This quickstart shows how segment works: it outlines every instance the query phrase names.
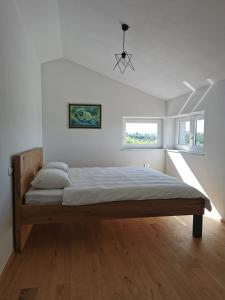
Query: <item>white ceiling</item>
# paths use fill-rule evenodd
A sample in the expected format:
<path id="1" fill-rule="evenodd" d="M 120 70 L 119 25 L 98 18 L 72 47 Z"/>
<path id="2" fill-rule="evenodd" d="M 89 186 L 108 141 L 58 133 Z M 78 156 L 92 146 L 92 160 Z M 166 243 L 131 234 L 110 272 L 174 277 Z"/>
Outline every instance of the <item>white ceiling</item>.
<path id="1" fill-rule="evenodd" d="M 63 57 L 94 70 L 121 82 L 163 99 L 169 99 L 188 92 L 188 88 L 181 83 L 184 79 L 197 88 L 206 84 L 205 79 L 209 77 L 216 81 L 225 78 L 225 0 L 57 0 L 17 0 L 21 13 L 34 42 L 41 62 L 45 62 Z M 120 25 L 123 21 L 130 26 L 126 38 L 126 49 L 133 54 L 133 61 L 136 71 L 128 70 L 122 76 L 117 70 L 113 71 L 113 66 L 115 62 L 114 53 L 121 52 L 122 34 Z"/>

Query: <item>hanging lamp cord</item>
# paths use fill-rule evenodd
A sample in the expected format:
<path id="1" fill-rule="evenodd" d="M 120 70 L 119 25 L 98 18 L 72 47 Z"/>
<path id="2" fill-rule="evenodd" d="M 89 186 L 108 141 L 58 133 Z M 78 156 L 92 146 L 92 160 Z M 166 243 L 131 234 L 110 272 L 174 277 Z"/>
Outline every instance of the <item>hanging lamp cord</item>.
<path id="1" fill-rule="evenodd" d="M 124 53 L 125 40 L 125 31 L 123 31 L 123 51 Z"/>

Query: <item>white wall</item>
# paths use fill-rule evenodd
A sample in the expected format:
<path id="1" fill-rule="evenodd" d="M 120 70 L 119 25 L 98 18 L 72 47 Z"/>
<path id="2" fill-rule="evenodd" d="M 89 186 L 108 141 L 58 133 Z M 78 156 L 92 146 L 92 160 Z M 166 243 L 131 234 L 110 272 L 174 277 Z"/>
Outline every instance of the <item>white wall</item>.
<path id="1" fill-rule="evenodd" d="M 187 153 L 180 153 L 183 157 L 203 188 L 209 196 L 219 213 L 225 218 L 225 186 L 224 182 L 225 176 L 225 104 L 225 81 L 222 81 L 215 84 L 211 90 L 207 95 L 197 110 L 205 110 L 205 156 Z M 187 97 L 187 95 L 180 97 L 167 102 L 167 113 L 169 116 L 176 115 Z M 179 176 L 174 165 L 168 155 L 166 155 L 166 173 L 180 177 Z M 204 92 L 205 89 L 200 89 L 192 99 L 184 113 L 190 112 L 201 96 Z"/>
<path id="2" fill-rule="evenodd" d="M 149 162 L 155 168 L 159 170 L 164 170 L 164 150 L 133 150 L 121 151 L 122 135 L 122 116 L 165 116 L 165 102 L 145 94 L 135 89 L 119 83 L 81 66 L 66 60 L 58 60 L 42 65 L 43 108 L 43 140 L 46 160 L 60 160 L 65 161 L 72 166 L 105 166 L 128 165 L 138 165 L 142 166 L 145 162 Z M 68 129 L 68 103 L 91 103 L 102 104 L 102 129 Z"/>
<path id="3" fill-rule="evenodd" d="M 42 144 L 41 100 L 41 68 L 32 44 L 21 20 L 20 15 L 14 0 L 2 0 L 0 3 L 0 273 L 13 249 L 12 204 L 12 177 L 8 176 L 7 171 L 8 167 L 11 163 L 11 155 L 19 152 Z"/>

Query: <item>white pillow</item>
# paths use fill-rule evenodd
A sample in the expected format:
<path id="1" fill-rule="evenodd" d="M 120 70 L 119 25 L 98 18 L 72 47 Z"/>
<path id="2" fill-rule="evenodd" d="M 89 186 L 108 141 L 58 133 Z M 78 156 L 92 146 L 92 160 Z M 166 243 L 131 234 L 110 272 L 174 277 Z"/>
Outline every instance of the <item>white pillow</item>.
<path id="1" fill-rule="evenodd" d="M 71 184 L 68 174 L 61 170 L 57 169 L 41 169 L 37 174 L 37 175 L 33 180 L 31 183 L 31 184 L 34 188 L 43 189 L 61 189 L 67 187 Z"/>
<path id="2" fill-rule="evenodd" d="M 57 169 L 61 170 L 65 172 L 68 172 L 68 165 L 66 163 L 62 162 L 53 161 L 48 163 L 43 167 L 46 169 Z"/>

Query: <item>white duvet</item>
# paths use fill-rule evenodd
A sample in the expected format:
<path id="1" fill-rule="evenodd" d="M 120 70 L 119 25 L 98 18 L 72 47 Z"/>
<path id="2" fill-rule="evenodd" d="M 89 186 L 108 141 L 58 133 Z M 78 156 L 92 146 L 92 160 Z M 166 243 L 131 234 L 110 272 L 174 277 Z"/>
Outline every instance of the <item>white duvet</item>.
<path id="1" fill-rule="evenodd" d="M 149 168 L 131 167 L 111 167 L 103 168 L 98 167 L 94 168 L 69 168 L 69 174 L 72 184 L 71 186 L 64 189 L 63 200 L 63 205 L 81 205 L 115 201 L 158 199 L 187 198 L 201 198 L 205 199 L 205 208 L 211 211 L 211 205 L 209 199 L 205 197 L 202 193 L 190 186 L 174 178 Z"/>

